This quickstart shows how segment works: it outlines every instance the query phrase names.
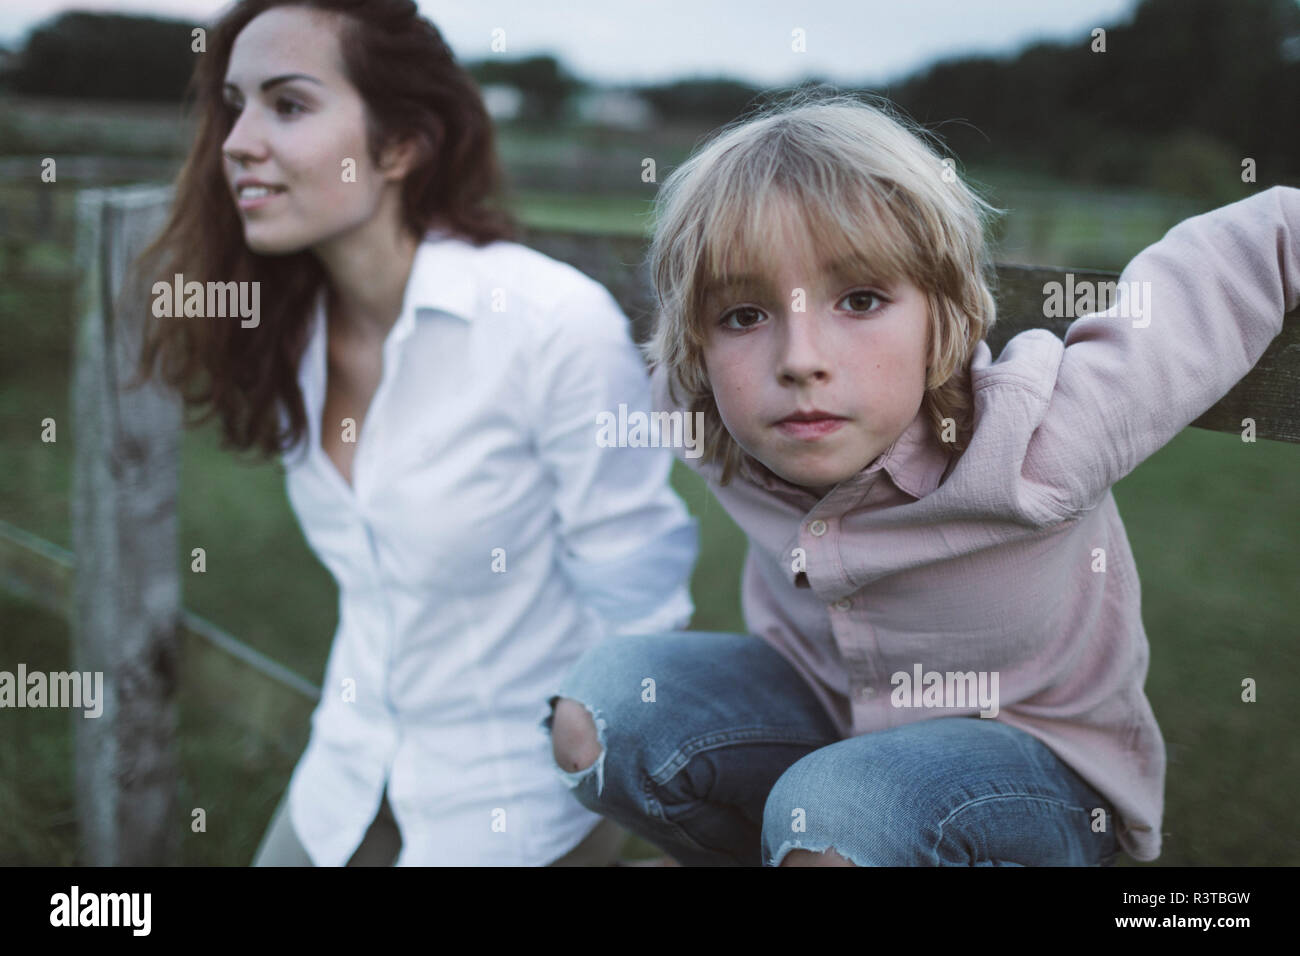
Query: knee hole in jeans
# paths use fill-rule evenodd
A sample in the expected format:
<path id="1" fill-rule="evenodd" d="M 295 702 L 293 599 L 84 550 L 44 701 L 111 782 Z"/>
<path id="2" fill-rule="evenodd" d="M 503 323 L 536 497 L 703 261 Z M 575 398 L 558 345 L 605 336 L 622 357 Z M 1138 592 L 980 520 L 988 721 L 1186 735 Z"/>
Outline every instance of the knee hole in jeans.
<path id="1" fill-rule="evenodd" d="M 852 867 L 856 865 L 843 856 L 833 847 L 829 847 L 824 851 L 820 852 L 797 848 L 788 851 L 778 866 L 787 867 L 827 866 Z"/>
<path id="2" fill-rule="evenodd" d="M 601 748 L 594 719 L 584 705 L 569 698 L 559 697 L 554 702 L 551 732 L 553 755 L 558 765 L 567 772 L 576 773 L 592 766 L 600 756 Z"/>

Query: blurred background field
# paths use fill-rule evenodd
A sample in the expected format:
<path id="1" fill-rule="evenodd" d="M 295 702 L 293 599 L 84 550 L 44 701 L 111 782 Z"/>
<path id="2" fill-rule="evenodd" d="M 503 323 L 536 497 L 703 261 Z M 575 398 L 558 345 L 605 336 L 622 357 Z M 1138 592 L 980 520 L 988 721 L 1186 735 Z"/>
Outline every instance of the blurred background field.
<path id="1" fill-rule="evenodd" d="M 1288 804 L 1300 778 L 1299 720 L 1291 691 L 1300 681 L 1300 609 L 1296 446 L 1188 429 L 1114 489 L 1141 572 L 1144 618 L 1153 649 L 1147 689 L 1169 747 L 1165 849 L 1157 865 L 1275 865 L 1300 863 L 1300 837 Z M 45 95 L 11 88 L 0 101 L 0 519 L 65 548 L 71 548 L 68 503 L 74 439 L 69 404 L 74 316 L 73 215 L 78 188 L 173 178 L 191 134 L 178 103 Z M 960 172 L 1009 213 L 994 231 L 998 261 L 1117 270 L 1179 220 L 1280 182 L 1300 183 L 1300 169 L 1275 167 L 1260 185 L 1241 183 L 1239 159 L 1257 140 L 1193 126 L 1191 120 L 1143 140 L 1134 133 L 1082 137 L 1073 159 L 1058 144 L 997 150 L 957 149 Z M 207 549 L 208 573 L 184 576 L 184 605 L 315 683 L 320 680 L 336 620 L 337 590 L 307 548 L 287 504 L 278 465 L 244 463 L 219 449 L 214 427 L 187 432 L 182 452 L 178 563 L 197 545 Z M 661 180 L 709 130 L 734 117 L 755 90 L 701 82 L 643 91 L 655 111 L 651 122 L 594 121 L 545 99 L 498 121 L 499 146 L 511 180 L 510 205 L 528 227 L 647 236 L 655 185 L 641 182 L 642 158 L 655 157 Z M 246 865 L 288 780 L 295 758 L 181 700 L 182 807 L 208 807 L 209 833 L 187 834 L 182 863 Z M 78 861 L 73 801 L 71 717 L 58 710 L 8 710 L 0 740 L 0 864 L 70 864 Z M 673 483 L 702 522 L 702 555 L 693 580 L 697 629 L 743 630 L 737 589 L 744 539 L 696 477 L 678 464 Z M 67 622 L 0 591 L 0 669 L 64 670 L 70 666 Z M 952 93 L 970 81 L 936 66 L 889 92 L 915 112 L 964 121 L 940 133 L 978 130 L 999 143 L 1000 119 Z M 521 89 L 542 90 L 563 71 L 554 63 L 519 65 Z M 484 87 L 506 88 L 511 74 L 496 64 L 477 66 Z M 1259 703 L 1240 702 L 1243 677 L 1259 681 Z M 40 181 L 42 157 L 58 159 L 58 183 Z M 58 422 L 58 442 L 40 441 L 41 420 Z M 1037 54 L 1030 49 L 1005 69 L 1028 69 Z M 1295 60 L 1283 58 L 1282 79 L 1294 85 Z M 1261 67 L 1260 91 L 1278 80 Z"/>

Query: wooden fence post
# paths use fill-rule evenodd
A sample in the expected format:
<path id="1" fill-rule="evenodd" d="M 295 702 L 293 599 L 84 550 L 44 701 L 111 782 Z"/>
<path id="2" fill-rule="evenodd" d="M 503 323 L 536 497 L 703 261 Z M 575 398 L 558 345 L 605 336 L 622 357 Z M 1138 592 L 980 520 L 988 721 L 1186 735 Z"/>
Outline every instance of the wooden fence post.
<path id="1" fill-rule="evenodd" d="M 181 418 L 178 398 L 153 385 L 127 392 L 119 387 L 131 377 L 150 289 L 139 277 L 126 274 L 129 262 L 160 229 L 169 207 L 170 191 L 159 188 L 84 190 L 77 199 L 78 326 L 72 401 L 75 448 L 72 521 L 76 574 L 72 630 L 74 668 L 103 674 L 103 712 L 97 719 L 73 711 L 76 743 L 76 804 L 82 842 L 78 863 L 93 865 L 157 865 L 173 862 L 179 843 L 175 816 L 177 631 L 181 613 L 177 549 L 178 454 Z"/>

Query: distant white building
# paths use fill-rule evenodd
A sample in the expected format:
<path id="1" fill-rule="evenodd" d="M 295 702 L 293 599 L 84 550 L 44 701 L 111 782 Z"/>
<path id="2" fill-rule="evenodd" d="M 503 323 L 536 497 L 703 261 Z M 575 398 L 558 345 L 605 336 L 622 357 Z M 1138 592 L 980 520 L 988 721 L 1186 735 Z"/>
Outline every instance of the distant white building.
<path id="1" fill-rule="evenodd" d="M 578 121 L 585 124 L 632 130 L 648 129 L 654 123 L 655 115 L 653 107 L 647 100 L 631 91 L 612 89 L 592 89 L 575 94 L 571 106 Z"/>
<path id="2" fill-rule="evenodd" d="M 495 121 L 507 121 L 515 119 L 519 116 L 523 105 L 523 94 L 516 87 L 505 84 L 491 84 L 484 86 L 481 90 L 486 108 L 491 118 Z"/>

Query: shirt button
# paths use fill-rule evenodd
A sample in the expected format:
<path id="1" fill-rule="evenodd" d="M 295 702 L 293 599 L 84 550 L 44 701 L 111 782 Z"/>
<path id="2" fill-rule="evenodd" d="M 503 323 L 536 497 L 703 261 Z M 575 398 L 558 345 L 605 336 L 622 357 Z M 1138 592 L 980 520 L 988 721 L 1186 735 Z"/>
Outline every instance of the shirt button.
<path id="1" fill-rule="evenodd" d="M 865 699 L 869 699 L 875 696 L 876 692 L 875 688 L 869 686 L 865 686 L 860 689 L 860 696 Z"/>
<path id="2" fill-rule="evenodd" d="M 833 604 L 834 608 L 840 611 L 848 611 L 851 607 L 851 601 L 847 599 L 840 599 Z"/>
<path id="3" fill-rule="evenodd" d="M 812 535 L 820 537 L 825 534 L 827 527 L 826 523 L 820 519 L 816 519 L 809 524 L 808 529 Z"/>

